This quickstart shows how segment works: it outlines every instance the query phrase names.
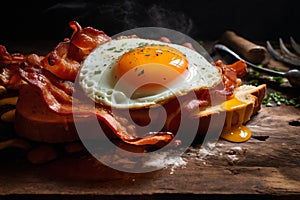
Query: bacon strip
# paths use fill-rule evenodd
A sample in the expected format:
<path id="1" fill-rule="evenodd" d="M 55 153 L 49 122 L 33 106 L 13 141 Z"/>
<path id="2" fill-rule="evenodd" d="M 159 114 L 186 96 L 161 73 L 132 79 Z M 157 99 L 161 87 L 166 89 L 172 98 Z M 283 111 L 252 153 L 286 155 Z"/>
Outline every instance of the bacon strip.
<path id="1" fill-rule="evenodd" d="M 18 73 L 18 70 L 20 63 L 24 62 L 25 58 L 25 56 L 21 54 L 9 54 L 6 49 L 4 45 L 0 45 L 0 84 L 6 87 L 6 88 L 10 88 L 14 89 L 15 88 L 19 88 L 21 81 L 21 79 Z"/>
<path id="2" fill-rule="evenodd" d="M 219 60 L 214 63 L 214 64 L 222 70 L 222 72 L 223 76 L 222 81 L 224 85 L 224 88 L 218 91 L 219 94 L 224 95 L 227 97 L 230 97 L 234 92 L 235 88 L 241 85 L 242 83 L 241 79 L 240 78 L 244 76 L 247 72 L 247 67 L 246 63 L 242 60 L 237 61 L 230 65 L 228 65 L 224 64 L 221 60 Z"/>
<path id="3" fill-rule="evenodd" d="M 21 79 L 18 72 L 19 66 L 17 65 L 11 65 L 5 68 L 0 68 L 0 84 L 8 88 L 18 88 L 19 85 L 21 81 Z"/>
<path id="4" fill-rule="evenodd" d="M 106 35 L 103 31 L 98 30 L 91 27 L 85 27 L 83 30 L 81 27 L 76 21 L 70 21 L 69 25 L 74 31 L 71 38 L 71 43 L 81 50 L 83 52 L 85 56 L 89 54 L 96 47 L 101 44 L 102 44 L 107 41 L 110 40 L 110 37 Z M 84 59 L 84 58 L 85 57 L 81 58 Z"/>
<path id="5" fill-rule="evenodd" d="M 52 84 L 65 92 L 67 93 L 65 94 L 72 95 L 74 91 L 74 83 L 70 81 L 66 81 L 61 79 L 59 79 L 50 72 L 46 70 L 43 70 L 42 73 L 45 77 L 47 77 Z"/>
<path id="6" fill-rule="evenodd" d="M 74 30 L 70 40 L 68 38 L 64 41 L 59 43 L 54 49 L 54 50 L 47 54 L 41 62 L 41 66 L 51 72 L 58 77 L 65 80 L 74 81 L 76 77 L 81 66 L 81 63 L 88 54 L 97 46 L 109 40 L 111 38 L 103 32 L 90 27 L 87 27 L 83 29 L 81 27 L 77 22 L 71 21 L 68 25 Z"/>
<path id="7" fill-rule="evenodd" d="M 65 42 L 62 42 L 57 45 L 54 50 L 49 53 L 41 62 L 41 66 L 45 69 L 49 70 L 52 73 L 58 77 L 63 79 L 68 80 L 74 81 L 80 68 L 80 62 L 77 61 L 72 59 L 67 56 L 70 43 L 69 41 Z"/>
<path id="8" fill-rule="evenodd" d="M 68 114 L 72 111 L 72 107 L 70 106 L 63 106 L 64 104 L 68 105 L 68 104 L 72 105 L 72 98 L 67 93 L 51 83 L 49 79 L 42 73 L 42 69 L 40 68 L 26 67 L 24 69 L 20 68 L 19 70 L 21 77 L 25 80 L 31 85 L 39 89 L 46 104 L 51 110 L 57 113 L 64 115 L 64 114 Z"/>
<path id="9" fill-rule="evenodd" d="M 0 67 L 6 67 L 8 65 L 14 64 L 18 64 L 22 63 L 25 59 L 25 56 L 21 54 L 17 53 L 13 54 L 9 54 L 5 47 L 6 46 L 0 45 Z"/>

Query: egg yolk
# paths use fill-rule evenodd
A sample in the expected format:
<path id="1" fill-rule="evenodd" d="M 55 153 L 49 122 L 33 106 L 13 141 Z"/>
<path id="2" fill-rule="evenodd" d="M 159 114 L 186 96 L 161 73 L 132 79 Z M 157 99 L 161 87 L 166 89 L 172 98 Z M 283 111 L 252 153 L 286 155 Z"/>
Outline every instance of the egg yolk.
<path id="1" fill-rule="evenodd" d="M 250 129 L 245 126 L 240 126 L 234 129 L 226 130 L 221 133 L 220 137 L 226 140 L 233 142 L 244 142 L 246 141 L 251 137 L 252 133 Z"/>
<path id="2" fill-rule="evenodd" d="M 235 142 L 244 142 L 248 140 L 251 137 L 252 133 L 250 129 L 243 125 L 233 129 L 225 130 L 221 133 L 220 137 L 228 141 Z M 226 101 L 221 104 L 221 107 L 227 111 L 235 110 L 240 108 L 241 107 L 245 106 L 247 103 L 240 100 L 235 97 L 232 98 Z"/>
<path id="3" fill-rule="evenodd" d="M 184 54 L 178 50 L 169 46 L 159 45 L 148 45 L 150 46 L 141 47 L 137 48 L 126 53 L 121 56 L 116 65 L 115 72 L 118 80 L 122 79 L 123 83 L 129 84 L 134 87 L 139 88 L 139 96 L 143 96 L 157 93 L 178 78 L 188 67 L 188 62 Z"/>
<path id="4" fill-rule="evenodd" d="M 233 98 L 222 103 L 221 106 L 222 108 L 228 111 L 232 110 L 237 109 L 240 107 L 243 107 L 246 103 L 234 97 L 235 98 Z"/>

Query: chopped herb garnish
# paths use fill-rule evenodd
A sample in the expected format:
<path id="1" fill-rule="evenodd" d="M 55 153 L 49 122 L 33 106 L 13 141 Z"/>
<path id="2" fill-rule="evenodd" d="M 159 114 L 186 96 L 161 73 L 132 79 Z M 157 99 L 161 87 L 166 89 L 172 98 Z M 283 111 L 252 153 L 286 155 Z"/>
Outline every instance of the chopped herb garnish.
<path id="1" fill-rule="evenodd" d="M 267 102 L 265 105 L 268 107 L 272 107 L 274 105 L 270 102 Z"/>
<path id="2" fill-rule="evenodd" d="M 285 105 L 292 106 L 299 108 L 300 107 L 300 103 L 297 103 L 297 99 L 299 100 L 299 98 L 291 98 L 290 99 L 284 96 L 281 92 L 277 91 L 276 92 L 272 92 L 267 94 L 265 98 L 263 99 L 262 104 L 263 104 L 269 107 L 276 106 L 280 106 L 283 102 Z"/>
<path id="3" fill-rule="evenodd" d="M 118 53 L 123 51 L 125 49 L 120 48 L 122 49 L 116 50 L 113 51 Z"/>
<path id="4" fill-rule="evenodd" d="M 262 74 L 260 72 L 254 71 L 249 71 L 247 75 L 251 77 L 258 77 Z"/>
<path id="5" fill-rule="evenodd" d="M 264 68 L 264 65 L 262 64 L 256 65 L 260 68 Z"/>
<path id="6" fill-rule="evenodd" d="M 110 51 L 114 50 L 116 47 L 112 47 L 110 48 L 106 49 L 109 51 Z"/>
<path id="7" fill-rule="evenodd" d="M 144 74 L 144 70 L 141 71 L 136 75 L 140 76 Z"/>
<path id="8" fill-rule="evenodd" d="M 256 86 L 260 85 L 259 84 L 259 81 L 257 79 L 253 79 L 249 81 L 249 84 Z"/>
<path id="9" fill-rule="evenodd" d="M 269 76 L 269 80 L 272 81 L 274 81 L 278 83 L 284 83 L 285 82 L 283 77 L 279 77 Z"/>
<path id="10" fill-rule="evenodd" d="M 275 71 L 281 72 L 282 70 L 279 68 L 274 68 Z"/>
<path id="11" fill-rule="evenodd" d="M 94 71 L 94 73 L 95 75 L 100 74 L 101 74 L 102 71 L 100 70 L 96 70 L 98 71 Z"/>
<path id="12" fill-rule="evenodd" d="M 145 56 L 150 56 L 152 54 L 145 54 Z"/>
<path id="13" fill-rule="evenodd" d="M 124 43 L 120 46 L 124 47 L 123 46 L 127 45 L 127 43 Z"/>
<path id="14" fill-rule="evenodd" d="M 148 43 L 142 42 L 138 44 L 138 47 L 144 47 L 148 45 Z"/>

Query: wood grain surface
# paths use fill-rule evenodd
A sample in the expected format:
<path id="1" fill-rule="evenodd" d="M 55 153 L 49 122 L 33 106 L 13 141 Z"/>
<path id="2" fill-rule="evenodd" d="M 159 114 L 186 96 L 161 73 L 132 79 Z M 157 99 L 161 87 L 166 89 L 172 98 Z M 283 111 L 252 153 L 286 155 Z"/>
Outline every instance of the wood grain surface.
<path id="1" fill-rule="evenodd" d="M 0 164 L 0 199 L 106 199 L 254 199 L 300 199 L 300 109 L 282 104 L 281 106 L 267 107 L 263 105 L 261 110 L 245 125 L 252 130 L 253 136 L 245 143 L 233 143 L 220 139 L 207 153 L 199 144 L 195 144 L 186 151 L 182 157 L 187 164 L 175 167 L 171 165 L 157 171 L 145 173 L 129 173 L 117 171 L 106 166 L 97 161 L 86 151 L 62 157 L 52 162 L 40 165 L 31 164 L 23 160 L 13 163 L 7 162 L 2 158 Z M 275 91 L 271 86 L 268 91 Z"/>

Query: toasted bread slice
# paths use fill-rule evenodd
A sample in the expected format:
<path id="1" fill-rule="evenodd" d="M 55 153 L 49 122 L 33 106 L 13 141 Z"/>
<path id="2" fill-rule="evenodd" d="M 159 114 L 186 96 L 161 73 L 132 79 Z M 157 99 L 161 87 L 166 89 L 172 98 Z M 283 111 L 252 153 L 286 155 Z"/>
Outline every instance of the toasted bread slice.
<path id="1" fill-rule="evenodd" d="M 225 102 L 214 106 L 208 107 L 199 113 L 198 117 L 203 118 L 210 117 L 215 114 L 219 114 L 223 112 L 226 112 L 224 127 L 226 130 L 238 127 L 244 124 L 255 114 L 261 109 L 261 105 L 266 93 L 266 86 L 267 85 L 263 84 L 258 86 L 248 85 L 243 85 L 235 89 L 233 97 Z"/>

